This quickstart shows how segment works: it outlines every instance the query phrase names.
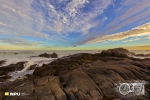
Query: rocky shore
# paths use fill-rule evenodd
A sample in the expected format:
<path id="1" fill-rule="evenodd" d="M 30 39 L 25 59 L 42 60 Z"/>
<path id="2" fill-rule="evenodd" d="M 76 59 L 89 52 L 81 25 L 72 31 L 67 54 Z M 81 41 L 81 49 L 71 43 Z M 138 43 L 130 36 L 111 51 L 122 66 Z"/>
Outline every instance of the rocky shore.
<path id="1" fill-rule="evenodd" d="M 103 51 L 100 53 L 94 54 L 82 53 L 60 58 L 48 64 L 45 64 L 41 67 L 36 67 L 32 75 L 26 75 L 26 79 L 18 79 L 13 82 L 0 83 L 0 100 L 150 100 L 150 85 L 148 84 L 145 85 L 145 95 L 135 95 L 131 93 L 125 96 L 119 93 L 115 89 L 115 84 L 119 82 L 124 82 L 138 80 L 142 80 L 150 82 L 150 59 L 140 59 L 129 57 L 127 55 L 131 53 L 127 50 L 122 48 L 117 48 L 115 49 L 111 49 Z M 14 92 L 20 92 L 25 93 L 28 95 L 20 96 L 9 96 L 7 97 L 3 95 L 5 91 Z M 17 66 L 18 70 L 21 68 Z"/>
<path id="2" fill-rule="evenodd" d="M 39 57 L 52 58 L 58 58 L 58 55 L 54 52 L 53 54 L 49 54 L 45 53 L 44 54 L 40 54 Z"/>

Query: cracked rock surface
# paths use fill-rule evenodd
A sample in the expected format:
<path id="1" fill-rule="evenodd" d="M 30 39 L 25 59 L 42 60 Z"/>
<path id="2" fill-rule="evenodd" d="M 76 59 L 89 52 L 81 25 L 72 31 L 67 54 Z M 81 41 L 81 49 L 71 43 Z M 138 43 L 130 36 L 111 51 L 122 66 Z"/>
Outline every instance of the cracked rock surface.
<path id="1" fill-rule="evenodd" d="M 115 88 L 115 83 L 120 82 L 124 82 L 138 80 L 144 80 L 148 82 L 150 82 L 150 59 L 141 59 L 133 58 L 126 56 L 122 55 L 121 53 L 117 53 L 117 57 L 115 53 L 114 55 L 114 53 L 110 55 L 110 50 L 108 55 L 106 50 L 102 55 L 100 54 L 91 54 L 83 53 L 58 59 L 48 64 L 45 64 L 41 67 L 37 67 L 34 72 L 32 76 L 29 76 L 29 77 L 22 80 L 16 80 L 13 82 L 5 83 L 1 83 L 0 86 L 0 100 L 150 100 L 150 85 L 148 84 L 145 85 L 145 95 L 134 95 L 130 94 L 130 96 L 124 96 L 116 91 Z M 5 97 L 4 97 L 2 93 L 6 91 L 13 92 L 21 92 L 26 93 L 28 94 L 23 96 Z M 116 49 L 115 52 L 117 52 Z"/>

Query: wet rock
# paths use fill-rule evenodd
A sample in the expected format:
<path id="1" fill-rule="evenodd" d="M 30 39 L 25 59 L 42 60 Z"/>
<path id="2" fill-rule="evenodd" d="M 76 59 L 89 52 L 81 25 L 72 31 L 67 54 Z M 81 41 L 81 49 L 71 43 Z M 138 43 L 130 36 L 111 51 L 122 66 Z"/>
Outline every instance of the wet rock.
<path id="1" fill-rule="evenodd" d="M 37 66 L 37 64 L 33 64 L 35 65 L 31 65 L 28 69 L 29 70 L 34 70 Z"/>
<path id="2" fill-rule="evenodd" d="M 0 71 L 11 72 L 15 71 L 19 71 L 23 69 L 24 68 L 24 64 L 27 62 L 19 62 L 15 64 L 11 64 L 7 66 L 0 67 Z"/>
<path id="3" fill-rule="evenodd" d="M 37 76 L 41 76 L 42 74 L 45 70 L 44 68 L 40 67 L 36 67 L 33 73 L 33 75 Z"/>
<path id="4" fill-rule="evenodd" d="M 10 79 L 12 77 L 8 75 L 7 72 L 3 71 L 0 71 L 0 77 L 1 81 L 3 81 L 7 79 Z"/>
<path id="5" fill-rule="evenodd" d="M 0 66 L 4 64 L 6 61 L 7 60 L 1 60 L 0 62 Z"/>
<path id="6" fill-rule="evenodd" d="M 50 54 L 44 53 L 45 54 L 40 54 L 39 57 L 51 58 L 50 57 L 52 56 Z"/>
<path id="7" fill-rule="evenodd" d="M 8 74 L 4 71 L 0 71 L 0 76 Z"/>
<path id="8" fill-rule="evenodd" d="M 150 54 L 135 54 L 135 56 L 142 57 L 150 57 Z"/>
<path id="9" fill-rule="evenodd" d="M 145 57 L 145 54 L 137 54 L 134 56 L 141 57 Z"/>
<path id="10" fill-rule="evenodd" d="M 148 81 L 150 81 L 150 76 L 145 76 L 145 80 Z"/>
<path id="11" fill-rule="evenodd" d="M 0 76 L 0 79 L 5 79 L 3 80 L 9 79 L 12 77 L 10 76 L 6 74 L 7 75 L 4 75 Z"/>
<path id="12" fill-rule="evenodd" d="M 58 56 L 55 52 L 49 56 L 51 56 L 51 58 L 58 58 Z"/>

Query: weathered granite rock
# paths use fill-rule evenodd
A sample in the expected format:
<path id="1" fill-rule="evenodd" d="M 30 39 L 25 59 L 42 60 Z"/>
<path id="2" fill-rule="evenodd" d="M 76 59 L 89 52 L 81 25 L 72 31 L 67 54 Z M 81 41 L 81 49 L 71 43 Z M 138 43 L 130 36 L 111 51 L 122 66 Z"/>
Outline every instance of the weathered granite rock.
<path id="1" fill-rule="evenodd" d="M 51 58 L 58 58 L 58 56 L 55 52 L 49 56 L 51 56 Z"/>
<path id="2" fill-rule="evenodd" d="M 45 96 L 40 100 L 55 100 L 55 99 L 53 95 L 48 95 L 50 96 Z"/>
<path id="3" fill-rule="evenodd" d="M 149 81 L 150 73 L 150 59 L 140 59 L 128 57 L 123 57 L 119 55 L 122 54 L 127 54 L 126 50 L 122 51 L 118 51 L 123 49 L 119 49 L 115 55 L 116 56 L 109 54 L 111 55 L 104 56 L 100 54 L 91 54 L 83 53 L 73 56 L 67 57 L 62 59 L 58 59 L 48 64 L 45 64 L 41 67 L 36 67 L 34 71 L 32 76 L 22 80 L 17 80 L 13 82 L 10 82 L 6 84 L 1 84 L 0 82 L 0 92 L 9 91 L 23 91 L 28 93 L 30 94 L 22 97 L 7 97 L 3 98 L 2 96 L 0 97 L 4 99 L 2 100 L 22 100 L 20 99 L 27 100 L 149 100 L 150 88 L 149 84 L 148 83 L 145 87 L 145 95 L 143 96 L 124 96 L 116 91 L 115 88 L 115 84 L 119 82 L 126 82 L 136 80 L 144 80 Z"/>
<path id="4" fill-rule="evenodd" d="M 127 57 L 127 56 L 130 52 L 128 50 L 121 48 L 117 48 L 113 49 L 104 50 L 101 52 L 101 56 L 108 56 L 121 57 Z"/>
<path id="5" fill-rule="evenodd" d="M 59 77 L 54 77 L 56 78 L 50 77 L 49 80 L 53 80 L 49 82 L 51 90 L 56 99 L 57 100 L 67 100 L 67 97 L 65 93 L 62 89 L 60 84 Z"/>
<path id="6" fill-rule="evenodd" d="M 46 84 L 48 81 L 48 77 L 43 77 L 45 78 L 42 78 L 35 80 L 37 84 L 37 85 L 41 86 Z"/>
<path id="7" fill-rule="evenodd" d="M 41 67 L 36 67 L 33 73 L 33 75 L 38 76 L 40 76 L 42 73 L 43 71 L 44 73 L 45 69 Z"/>
<path id="8" fill-rule="evenodd" d="M 98 100 L 98 99 L 102 99 L 103 95 L 101 91 L 98 87 L 88 75 L 82 71 L 73 71 L 70 75 L 65 88 L 66 93 L 69 94 L 69 92 L 71 92 L 77 95 L 78 96 L 74 96 L 78 99 L 92 99 L 94 98 Z M 78 91 L 79 89 L 80 91 L 80 92 Z M 91 96 L 88 96 L 89 95 Z"/>

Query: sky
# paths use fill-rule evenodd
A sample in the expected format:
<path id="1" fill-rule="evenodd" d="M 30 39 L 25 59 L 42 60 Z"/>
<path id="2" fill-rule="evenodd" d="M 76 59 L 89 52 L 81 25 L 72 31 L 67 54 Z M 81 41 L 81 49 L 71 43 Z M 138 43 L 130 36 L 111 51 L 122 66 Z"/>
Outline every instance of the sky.
<path id="1" fill-rule="evenodd" d="M 132 50 L 150 50 L 150 0 L 0 0 L 0 50 L 100 50 L 119 47 L 123 47 Z"/>

